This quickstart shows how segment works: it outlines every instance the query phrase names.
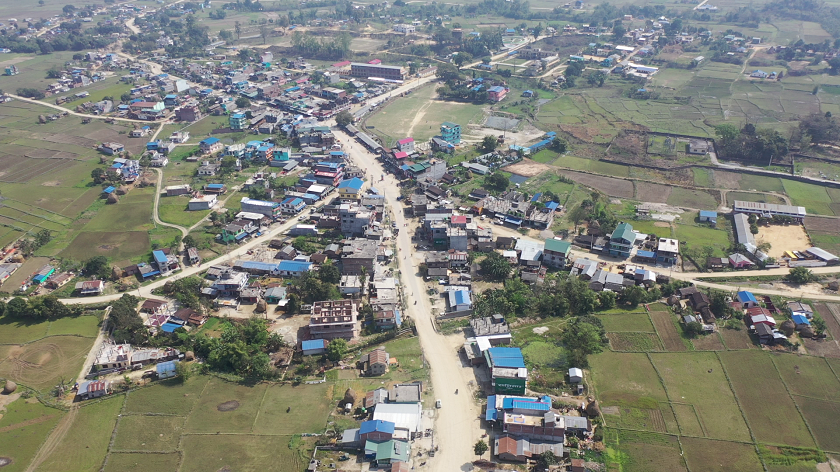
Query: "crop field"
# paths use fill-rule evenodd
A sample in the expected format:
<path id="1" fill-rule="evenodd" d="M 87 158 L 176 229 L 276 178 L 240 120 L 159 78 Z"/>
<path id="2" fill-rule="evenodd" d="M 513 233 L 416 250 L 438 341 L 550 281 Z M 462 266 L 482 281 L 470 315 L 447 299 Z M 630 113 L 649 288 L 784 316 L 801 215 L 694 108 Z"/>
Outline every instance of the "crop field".
<path id="1" fill-rule="evenodd" d="M 104 472 L 143 472 L 151 470 L 156 471 L 167 471 L 178 470 L 181 455 L 176 453 L 162 454 L 132 453 L 110 453 L 104 468 Z"/>
<path id="2" fill-rule="evenodd" d="M 603 406 L 619 405 L 624 406 L 651 404 L 656 408 L 659 402 L 664 402 L 668 400 L 664 389 L 658 378 L 655 370 L 645 354 L 639 353 L 604 352 L 590 358 L 590 362 L 592 369 L 592 381 L 596 388 L 598 398 Z"/>
<path id="3" fill-rule="evenodd" d="M 744 329 L 737 330 L 735 329 L 721 329 L 719 333 L 725 344 L 727 350 L 733 350 L 753 349 L 756 347 L 756 343 L 751 339 L 749 333 Z"/>
<path id="4" fill-rule="evenodd" d="M 716 332 L 695 337 L 690 340 L 696 351 L 721 351 L 725 350 L 724 344 L 719 334 Z"/>
<path id="5" fill-rule="evenodd" d="M 622 332 L 617 333 L 607 333 L 611 349 L 616 351 L 639 352 L 650 352 L 663 351 L 664 348 L 660 339 L 656 333 Z"/>
<path id="6" fill-rule="evenodd" d="M 840 198 L 836 202 L 827 191 L 825 187 L 788 180 L 784 180 L 785 193 L 790 197 L 793 205 L 800 205 L 805 207 L 809 214 L 835 215 L 835 209 L 840 210 Z"/>
<path id="7" fill-rule="evenodd" d="M 690 355 L 676 354 L 652 354 L 653 361 L 664 380 L 670 397 L 677 402 L 692 405 L 701 426 L 702 434 L 694 434 L 711 438 L 741 441 L 749 441 L 750 437 L 747 428 L 717 357 L 712 353 L 694 353 Z M 686 409 L 675 409 L 679 424 L 690 423 L 691 417 L 680 416 Z"/>
<path id="8" fill-rule="evenodd" d="M 234 384 L 218 379 L 211 379 L 210 383 L 200 397 L 186 423 L 185 431 L 192 433 L 215 433 L 219 432 L 232 433 L 247 433 L 251 432 L 267 388 L 267 384 L 259 384 L 253 387 Z M 237 408 L 227 411 L 222 405 L 227 402 L 237 402 Z"/>
<path id="9" fill-rule="evenodd" d="M 140 256 L 147 255 L 150 251 L 150 241 L 148 232 L 144 231 L 116 232 L 106 232 L 81 232 L 59 255 L 63 257 L 78 261 L 84 261 L 96 255 L 103 255 L 117 261 L 134 259 Z"/>
<path id="10" fill-rule="evenodd" d="M 680 352 L 686 350 L 686 346 L 677 330 L 675 323 L 675 317 L 669 311 L 656 311 L 651 308 L 650 317 L 660 338 L 661 338 L 666 350 L 672 352 Z"/>
<path id="11" fill-rule="evenodd" d="M 620 470 L 627 472 L 670 471 L 677 472 L 686 470 L 684 460 L 681 455 L 679 444 L 675 436 L 635 431 L 618 430 L 608 429 L 605 433 L 605 441 L 609 444 L 614 444 L 620 447 L 621 453 L 609 454 L 608 467 L 612 470 Z M 616 469 L 615 465 L 621 468 Z"/>
<path id="12" fill-rule="evenodd" d="M 681 438 L 685 455 L 685 459 L 692 471 L 697 470 L 721 472 L 726 472 L 734 470 L 748 472 L 760 472 L 764 470 L 753 445 L 723 441 L 686 437 Z"/>
<path id="13" fill-rule="evenodd" d="M 840 402 L 824 400 L 807 396 L 794 395 L 793 398 L 800 409 L 811 430 L 815 435 L 817 443 L 821 449 L 828 451 L 840 452 L 840 430 L 838 430 L 836 420 L 840 414 Z"/>
<path id="14" fill-rule="evenodd" d="M 840 403 L 840 383 L 825 358 L 818 357 L 777 354 L 771 357 L 782 378 L 790 390 L 792 394 L 811 397 Z"/>
<path id="15" fill-rule="evenodd" d="M 308 463 L 308 457 L 296 448 L 292 449 L 290 445 L 292 440 L 287 436 L 263 436 L 217 435 L 211 436 L 193 435 L 184 437 L 183 442 L 183 458 L 181 472 L 204 472 L 214 470 L 231 470 L 239 464 L 248 464 L 250 470 L 276 470 L 279 464 L 287 465 L 289 470 L 303 470 Z"/>
<path id="16" fill-rule="evenodd" d="M 753 432 L 758 440 L 765 443 L 806 447 L 814 447 L 814 443 L 805 425 L 784 385 L 778 375 L 771 359 L 764 353 L 753 350 L 751 351 L 729 351 L 718 354 L 730 378 L 742 409 Z M 773 415 L 768 415 L 763 405 L 773 405 Z M 763 379 L 756 383 L 754 379 Z"/>
<path id="17" fill-rule="evenodd" d="M 0 360 L 0 377 L 8 378 L 38 390 L 49 390 L 62 378 L 70 380 L 78 374 L 91 347 L 94 339 L 80 336 L 50 336 L 9 350 L 4 359 Z"/>
<path id="18" fill-rule="evenodd" d="M 602 321 L 605 331 L 610 332 L 642 332 L 653 333 L 654 329 L 648 314 L 644 312 L 637 313 L 615 314 L 600 314 L 596 316 Z"/>
<path id="19" fill-rule="evenodd" d="M 258 417 L 253 424 L 253 433 L 269 435 L 290 435 L 296 433 L 313 432 L 320 432 L 326 423 L 332 403 L 328 395 L 331 388 L 327 383 L 314 385 L 304 385 L 295 387 L 288 385 L 273 385 L 269 387 L 265 394 Z M 301 408 L 305 410 L 293 415 L 286 411 L 290 406 L 294 409 Z M 301 404 L 300 399 L 304 397 L 307 399 L 305 408 Z"/>
<path id="20" fill-rule="evenodd" d="M 117 434 L 112 450 L 159 452 L 174 452 L 177 446 L 177 442 L 182 432 L 185 418 L 177 416 L 153 416 L 132 415 L 121 417 L 117 426 Z"/>
<path id="21" fill-rule="evenodd" d="M 722 256 L 730 246 L 729 233 L 721 229 L 717 229 L 706 225 L 678 224 L 675 227 L 675 235 L 676 239 L 687 242 L 690 247 L 701 247 L 708 246 L 712 247 L 716 254 Z M 718 218 L 718 227 L 722 226 L 722 219 Z"/>

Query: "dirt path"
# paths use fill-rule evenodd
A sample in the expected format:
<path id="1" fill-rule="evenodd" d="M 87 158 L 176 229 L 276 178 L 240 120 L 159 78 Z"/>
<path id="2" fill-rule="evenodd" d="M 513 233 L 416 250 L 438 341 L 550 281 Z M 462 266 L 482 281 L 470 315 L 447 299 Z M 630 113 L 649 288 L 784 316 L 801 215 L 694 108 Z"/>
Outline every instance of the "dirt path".
<path id="1" fill-rule="evenodd" d="M 0 428 L 0 434 L 8 432 L 16 429 L 41 423 L 51 419 L 56 415 L 45 415 L 8 426 Z"/>
<path id="2" fill-rule="evenodd" d="M 413 130 L 423 119 L 425 117 L 426 111 L 431 105 L 433 103 L 430 99 L 418 110 L 411 123 L 406 133 L 405 132 L 406 136 L 412 136 Z"/>
<path id="3" fill-rule="evenodd" d="M 69 411 L 59 422 L 45 441 L 38 450 L 25 472 L 35 472 L 42 463 L 51 455 L 66 436 L 73 424 L 78 413 L 79 405 L 72 405 Z"/>
<path id="4" fill-rule="evenodd" d="M 21 101 L 36 104 L 58 110 L 62 112 L 66 112 L 71 115 L 101 120 L 105 120 L 107 119 L 125 122 L 148 124 L 148 121 L 137 120 L 125 118 L 105 116 L 80 113 L 71 110 L 60 106 L 33 99 L 27 98 L 12 94 L 7 93 L 8 96 Z"/>
<path id="5" fill-rule="evenodd" d="M 158 168 L 152 169 L 158 174 L 155 197 L 153 208 L 153 218 L 156 224 L 177 229 L 181 232 L 182 238 L 187 236 L 188 232 L 188 229 L 178 225 L 164 222 L 160 219 L 158 210 L 160 198 L 162 190 L 163 174 L 162 170 Z"/>

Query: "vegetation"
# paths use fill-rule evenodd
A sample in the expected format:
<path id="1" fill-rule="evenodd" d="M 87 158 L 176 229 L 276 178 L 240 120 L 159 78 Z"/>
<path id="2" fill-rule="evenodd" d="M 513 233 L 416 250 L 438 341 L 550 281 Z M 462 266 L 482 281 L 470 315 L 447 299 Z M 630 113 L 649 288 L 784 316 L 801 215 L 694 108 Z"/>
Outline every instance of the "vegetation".
<path id="1" fill-rule="evenodd" d="M 791 283 L 798 284 L 806 284 L 817 280 L 817 277 L 811 270 L 804 267 L 797 267 L 790 269 L 789 274 L 785 278 L 786 281 Z"/>
<path id="2" fill-rule="evenodd" d="M 489 253 L 487 257 L 480 262 L 482 273 L 492 280 L 503 280 L 507 278 L 512 269 L 511 263 L 500 254 L 494 251 Z"/>
<path id="3" fill-rule="evenodd" d="M 196 355 L 205 359 L 209 368 L 224 372 L 230 372 L 248 378 L 269 378 L 274 375 L 268 354 L 271 348 L 278 348 L 269 344 L 269 337 L 266 320 L 254 317 L 240 324 L 228 323 L 219 338 L 210 337 L 203 334 L 195 336 L 190 336 L 186 343 L 187 347 L 192 347 Z"/>

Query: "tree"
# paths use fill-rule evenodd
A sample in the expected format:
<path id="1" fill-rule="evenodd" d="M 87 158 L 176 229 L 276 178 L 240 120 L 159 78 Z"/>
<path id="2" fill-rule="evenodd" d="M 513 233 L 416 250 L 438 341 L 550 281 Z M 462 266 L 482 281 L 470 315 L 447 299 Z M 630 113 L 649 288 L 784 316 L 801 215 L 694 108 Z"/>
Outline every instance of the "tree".
<path id="1" fill-rule="evenodd" d="M 638 304 L 644 301 L 646 297 L 646 293 L 644 289 L 638 286 L 631 286 L 626 288 L 625 288 L 621 295 L 624 302 L 628 304 L 634 308 L 638 306 Z"/>
<path id="2" fill-rule="evenodd" d="M 185 383 L 191 377 L 193 369 L 191 365 L 184 361 L 176 363 L 176 372 L 178 380 L 182 383 Z"/>
<path id="3" fill-rule="evenodd" d="M 820 335 L 826 331 L 827 327 L 826 323 L 822 317 L 819 313 L 814 313 L 811 321 L 813 327 L 815 331 L 815 334 Z"/>
<path id="4" fill-rule="evenodd" d="M 73 14 L 76 10 L 76 6 L 69 4 L 64 6 L 62 10 L 65 14 L 69 16 Z"/>
<path id="5" fill-rule="evenodd" d="M 591 85 L 595 86 L 596 85 L 599 87 L 603 86 L 606 79 L 606 75 L 600 71 L 592 73 L 587 76 L 587 82 Z"/>
<path id="6" fill-rule="evenodd" d="M 804 267 L 797 267 L 789 270 L 789 274 L 785 277 L 785 281 L 796 284 L 806 284 L 814 281 L 816 278 L 812 271 Z"/>
<path id="7" fill-rule="evenodd" d="M 335 118 L 336 123 L 338 126 L 345 127 L 353 123 L 354 122 L 354 118 L 352 114 L 349 110 L 343 110 L 337 114 Z"/>
<path id="8" fill-rule="evenodd" d="M 598 306 L 600 310 L 608 310 L 614 308 L 616 300 L 616 296 L 615 292 L 605 290 L 598 293 Z"/>
<path id="9" fill-rule="evenodd" d="M 477 441 L 474 446 L 474 453 L 480 457 L 484 455 L 483 454 L 487 452 L 489 448 L 488 444 L 482 439 Z"/>
<path id="10" fill-rule="evenodd" d="M 474 58 L 468 53 L 462 52 L 457 53 L 453 59 L 454 63 L 459 67 L 461 67 L 466 63 L 470 62 Z"/>
<path id="11" fill-rule="evenodd" d="M 621 41 L 626 33 L 626 28 L 622 27 L 624 26 L 620 24 L 616 25 L 613 29 L 613 40 L 616 41 Z"/>
<path id="12" fill-rule="evenodd" d="M 193 236 L 188 234 L 187 236 L 183 238 L 182 242 L 186 248 L 197 247 L 197 243 L 194 237 Z"/>
<path id="13" fill-rule="evenodd" d="M 247 108 L 251 106 L 251 103 L 249 99 L 241 96 L 236 99 L 235 103 L 238 108 Z"/>
<path id="14" fill-rule="evenodd" d="M 105 256 L 99 255 L 100 256 L 95 256 L 87 260 L 84 264 L 85 272 L 89 275 L 97 276 L 103 278 L 108 276 L 109 269 L 108 265 L 108 261 Z"/>
<path id="15" fill-rule="evenodd" d="M 335 264 L 327 262 L 321 265 L 318 274 L 320 280 L 325 283 L 332 284 L 337 284 L 340 282 L 341 276 L 340 272 L 338 268 Z"/>
<path id="16" fill-rule="evenodd" d="M 498 145 L 498 141 L 496 137 L 491 135 L 488 135 L 483 138 L 481 146 L 482 150 L 486 152 L 492 152 L 496 149 Z"/>
<path id="17" fill-rule="evenodd" d="M 685 331 L 688 336 L 693 338 L 699 336 L 703 331 L 702 323 L 695 321 L 685 324 Z"/>
<path id="18" fill-rule="evenodd" d="M 512 268 L 510 262 L 497 252 L 494 251 L 489 253 L 487 257 L 480 262 L 481 271 L 489 278 L 496 280 L 503 280 L 507 278 L 510 273 Z"/>
<path id="19" fill-rule="evenodd" d="M 496 172 L 485 178 L 485 187 L 501 192 L 505 190 L 509 187 L 510 183 L 509 178 L 500 172 Z"/>
<path id="20" fill-rule="evenodd" d="M 539 38 L 540 35 L 543 30 L 542 24 L 540 23 L 536 26 L 532 28 L 533 36 L 535 40 Z"/>
<path id="21" fill-rule="evenodd" d="M 568 326 L 563 334 L 562 339 L 569 352 L 569 360 L 570 364 L 581 366 L 587 366 L 587 355 L 598 353 L 603 350 L 604 338 L 604 329 L 591 322 L 590 318 L 601 321 L 591 315 L 574 319 Z"/>
<path id="22" fill-rule="evenodd" d="M 235 21 L 234 30 L 235 33 L 236 35 L 238 41 L 241 37 L 242 29 L 241 25 L 239 21 Z"/>
<path id="23" fill-rule="evenodd" d="M 538 455 L 536 460 L 537 466 L 543 470 L 547 470 L 552 465 L 556 465 L 560 463 L 559 459 L 551 450 L 547 450 L 542 453 Z"/>
<path id="24" fill-rule="evenodd" d="M 267 40 L 267 38 L 269 35 L 271 31 L 271 27 L 268 25 L 260 25 L 259 29 L 259 33 L 263 41 L 263 44 L 266 44 Z"/>
<path id="25" fill-rule="evenodd" d="M 326 351 L 328 359 L 334 362 L 338 362 L 346 355 L 347 349 L 347 341 L 343 339 L 340 338 L 332 340 L 328 345 Z"/>
<path id="26" fill-rule="evenodd" d="M 568 144 L 562 137 L 556 136 L 552 141 L 550 145 L 551 149 L 559 153 L 563 153 L 567 151 Z"/>

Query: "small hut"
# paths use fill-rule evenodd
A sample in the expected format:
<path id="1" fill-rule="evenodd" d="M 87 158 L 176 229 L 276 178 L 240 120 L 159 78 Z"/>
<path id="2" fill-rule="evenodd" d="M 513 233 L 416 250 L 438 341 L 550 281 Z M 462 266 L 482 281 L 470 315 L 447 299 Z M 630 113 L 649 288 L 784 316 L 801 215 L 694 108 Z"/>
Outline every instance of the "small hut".
<path id="1" fill-rule="evenodd" d="M 588 416 L 593 417 L 597 417 L 601 415 L 601 411 L 597 400 L 591 400 L 586 407 L 586 412 Z"/>

